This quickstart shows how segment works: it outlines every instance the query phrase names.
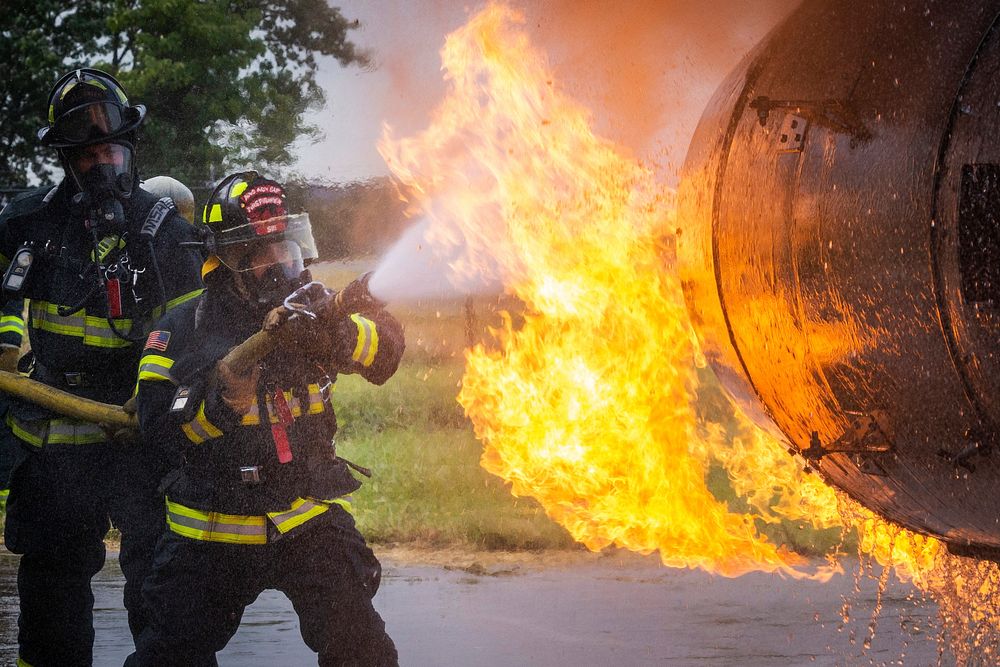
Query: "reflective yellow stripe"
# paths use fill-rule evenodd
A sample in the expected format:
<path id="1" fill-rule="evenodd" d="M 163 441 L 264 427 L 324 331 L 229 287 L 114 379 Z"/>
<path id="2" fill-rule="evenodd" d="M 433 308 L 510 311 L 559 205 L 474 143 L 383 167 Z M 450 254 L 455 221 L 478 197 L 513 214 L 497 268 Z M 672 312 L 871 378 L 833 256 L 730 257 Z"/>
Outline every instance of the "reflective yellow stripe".
<path id="1" fill-rule="evenodd" d="M 250 407 L 246 413 L 241 417 L 241 425 L 247 426 L 260 424 L 259 409 L 258 403 L 255 398 L 254 402 Z"/>
<path id="2" fill-rule="evenodd" d="M 25 325 L 24 321 L 20 316 L 14 315 L 4 315 L 0 317 L 0 334 L 10 332 L 22 335 L 24 334 Z"/>
<path id="3" fill-rule="evenodd" d="M 353 513 L 353 507 L 352 498 L 349 496 L 342 497 L 326 501 L 321 501 L 328 504 L 341 506 L 343 509 L 349 513 Z"/>
<path id="4" fill-rule="evenodd" d="M 177 306 L 201 295 L 205 288 L 199 288 L 174 298 L 166 302 L 165 308 L 158 307 L 153 309 L 152 314 L 154 318 L 159 318 L 164 312 L 168 311 Z"/>
<path id="5" fill-rule="evenodd" d="M 325 409 L 322 390 L 318 384 L 313 383 L 308 385 L 308 403 L 307 414 L 317 414 L 322 413 Z"/>
<path id="6" fill-rule="evenodd" d="M 230 194 L 230 198 L 239 197 L 247 188 L 249 184 L 245 181 L 238 181 L 231 186 Z"/>
<path id="7" fill-rule="evenodd" d="M 107 441 L 107 437 L 104 431 L 96 424 L 71 420 L 53 419 L 48 422 L 49 426 L 45 444 L 94 444 Z"/>
<path id="8" fill-rule="evenodd" d="M 91 251 L 91 257 L 92 261 L 102 262 L 107 256 L 116 246 L 120 249 L 125 247 L 125 241 L 115 234 L 104 238 L 99 242 L 96 249 Z"/>
<path id="9" fill-rule="evenodd" d="M 71 81 L 64 87 L 60 95 L 60 100 L 64 98 L 68 93 L 71 90 L 77 85 L 78 81 Z M 54 121 L 53 113 L 54 105 L 50 105 L 50 121 Z"/>
<path id="10" fill-rule="evenodd" d="M 351 315 L 351 319 L 354 321 L 358 328 L 358 334 L 356 346 L 352 355 L 353 360 L 360 363 L 365 367 L 369 367 L 373 362 L 378 349 L 378 333 L 374 322 L 356 313 Z"/>
<path id="11" fill-rule="evenodd" d="M 120 339 L 112 330 L 106 318 L 86 315 L 86 311 L 82 310 L 69 316 L 58 315 L 58 305 L 42 301 L 30 301 L 29 308 L 31 327 L 57 334 L 82 338 L 84 345 L 107 348 L 120 348 L 132 345 L 129 341 Z M 132 328 L 132 320 L 127 318 L 114 319 L 116 329 L 127 334 Z"/>
<path id="12" fill-rule="evenodd" d="M 191 442 L 195 444 L 200 444 L 209 439 L 220 437 L 224 433 L 208 421 L 205 415 L 205 403 L 203 400 L 199 406 L 198 412 L 193 420 L 183 425 L 182 430 Z"/>
<path id="13" fill-rule="evenodd" d="M 323 412 L 325 408 L 322 391 L 317 383 L 308 384 L 308 404 L 306 414 L 318 414 Z M 250 426 L 260 424 L 260 411 L 256 399 L 241 419 L 241 425 Z M 284 391 L 285 398 L 292 413 L 293 418 L 300 418 L 303 413 L 301 405 L 297 397 L 293 396 L 291 391 Z M 270 397 L 266 397 L 270 423 L 278 423 L 278 417 L 272 405 Z"/>
<path id="14" fill-rule="evenodd" d="M 267 540 L 265 516 L 245 516 L 203 511 L 187 507 L 166 498 L 168 526 L 173 532 L 192 539 L 206 541 L 245 544 L 265 544 Z"/>
<path id="15" fill-rule="evenodd" d="M 54 419 L 22 420 L 8 413 L 5 421 L 13 434 L 21 440 L 35 447 L 41 447 L 47 444 L 64 444 L 79 445 L 103 443 L 107 441 L 107 435 L 97 424 L 71 419 Z"/>
<path id="16" fill-rule="evenodd" d="M 284 533 L 329 510 L 329 505 L 302 498 L 298 498 L 287 511 L 279 512 L 272 512 L 267 514 L 268 518 L 274 523 L 279 532 Z"/>
<path id="17" fill-rule="evenodd" d="M 206 209 L 208 212 L 208 218 L 206 222 L 218 222 L 222 220 L 222 216 L 221 205 L 217 204 L 213 204 L 210 210 Z"/>
<path id="18" fill-rule="evenodd" d="M 87 315 L 85 309 L 66 317 L 58 314 L 59 305 L 41 301 L 30 301 L 29 308 L 31 327 L 57 334 L 83 338 L 84 345 L 107 348 L 121 348 L 130 346 L 131 342 L 123 340 L 116 335 L 105 317 Z M 202 287 L 167 301 L 165 308 L 157 307 L 151 312 L 154 318 L 161 316 L 164 312 L 198 296 L 204 291 Z M 132 320 L 127 318 L 114 318 L 115 327 L 122 333 L 129 333 L 133 324 Z"/>
<path id="19" fill-rule="evenodd" d="M 166 498 L 168 525 L 173 532 L 192 539 L 207 541 L 248 544 L 264 544 L 267 540 L 267 520 L 271 521 L 279 532 L 283 534 L 326 512 L 335 504 L 351 513 L 351 496 L 344 496 L 336 499 L 297 498 L 287 510 L 259 515 L 233 515 L 190 508 Z"/>
<path id="20" fill-rule="evenodd" d="M 147 354 L 141 358 L 139 367 L 138 378 L 139 381 L 147 380 L 154 381 L 172 381 L 169 371 L 174 364 L 174 360 L 163 356 L 151 354 Z"/>
<path id="21" fill-rule="evenodd" d="M 5 422 L 15 436 L 21 440 L 26 442 L 36 447 L 40 447 L 44 444 L 42 437 L 36 435 L 20 427 L 20 422 L 8 413 Z"/>
<path id="22" fill-rule="evenodd" d="M 17 660 L 16 666 L 19 667 L 33 667 L 32 665 L 25 660 L 19 656 Z"/>

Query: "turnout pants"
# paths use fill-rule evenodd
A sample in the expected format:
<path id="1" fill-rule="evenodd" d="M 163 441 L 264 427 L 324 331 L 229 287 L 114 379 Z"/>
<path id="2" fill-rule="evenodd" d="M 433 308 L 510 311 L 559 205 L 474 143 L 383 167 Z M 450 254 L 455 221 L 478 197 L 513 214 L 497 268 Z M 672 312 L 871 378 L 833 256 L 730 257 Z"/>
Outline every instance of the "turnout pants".
<path id="1" fill-rule="evenodd" d="M 295 532 L 263 545 L 244 545 L 194 540 L 166 531 L 157 547 L 153 570 L 143 589 L 153 619 L 137 642 L 137 651 L 124 663 L 129 667 L 196 667 L 217 665 L 215 653 L 223 649 L 239 627 L 244 610 L 266 589 L 278 589 L 290 599 L 298 616 L 303 640 L 318 656 L 319 666 L 348 665 L 380 666 L 397 664 L 397 651 L 371 601 L 377 589 L 382 568 L 355 527 L 351 515 L 336 505 L 321 517 L 311 520 Z"/>
<path id="2" fill-rule="evenodd" d="M 147 621 L 141 596 L 141 582 L 151 567 L 152 553 L 165 525 L 162 500 L 156 493 L 159 472 L 145 470 L 129 457 L 136 450 L 103 443 L 82 445 L 47 445 L 34 451 L 23 445 L 11 477 L 4 539 L 8 550 L 21 555 L 18 573 L 19 608 L 19 657 L 33 667 L 71 667 L 91 665 L 94 636 L 91 579 L 105 563 L 104 539 L 111 521 L 121 530 L 120 564 L 126 579 L 124 599 L 134 637 Z"/>

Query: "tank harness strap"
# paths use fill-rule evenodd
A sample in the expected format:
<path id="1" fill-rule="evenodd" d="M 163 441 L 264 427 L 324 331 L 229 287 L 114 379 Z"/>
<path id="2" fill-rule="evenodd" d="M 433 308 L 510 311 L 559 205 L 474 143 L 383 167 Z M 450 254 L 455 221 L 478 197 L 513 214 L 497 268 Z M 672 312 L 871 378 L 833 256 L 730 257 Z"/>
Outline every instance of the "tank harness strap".
<path id="1" fill-rule="evenodd" d="M 169 197 L 162 197 L 157 201 L 149 212 L 140 230 L 140 236 L 145 239 L 152 239 L 156 234 L 162 224 L 172 212 L 176 210 L 174 203 Z"/>

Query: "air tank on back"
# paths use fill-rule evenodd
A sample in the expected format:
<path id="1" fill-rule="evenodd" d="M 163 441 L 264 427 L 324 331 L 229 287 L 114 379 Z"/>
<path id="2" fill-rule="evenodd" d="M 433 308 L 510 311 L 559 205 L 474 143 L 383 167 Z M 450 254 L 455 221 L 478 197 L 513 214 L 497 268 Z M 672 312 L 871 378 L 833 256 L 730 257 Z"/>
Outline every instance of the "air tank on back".
<path id="1" fill-rule="evenodd" d="M 759 424 L 781 436 L 829 481 L 872 510 L 909 528 L 943 538 L 954 552 L 998 557 L 1000 545 L 1000 345 L 1000 3 L 985 1 L 806 0 L 725 81 L 704 113 L 689 150 L 681 186 L 678 258 L 687 301 L 704 353 L 727 389 Z"/>

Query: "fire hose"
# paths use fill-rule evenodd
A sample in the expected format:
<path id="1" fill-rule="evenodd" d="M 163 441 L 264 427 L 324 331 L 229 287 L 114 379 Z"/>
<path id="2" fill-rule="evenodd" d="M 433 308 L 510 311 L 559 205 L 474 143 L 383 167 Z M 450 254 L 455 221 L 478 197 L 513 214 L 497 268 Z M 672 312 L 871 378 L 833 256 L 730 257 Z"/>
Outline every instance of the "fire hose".
<path id="1" fill-rule="evenodd" d="M 122 428 L 138 428 L 138 422 L 134 412 L 130 414 L 124 407 L 100 402 L 80 397 L 19 374 L 0 370 L 0 392 L 29 401 L 54 412 L 70 418 Z"/>
<path id="2" fill-rule="evenodd" d="M 331 291 L 316 280 L 298 289 L 284 300 L 284 319 L 266 324 L 262 329 L 234 348 L 219 362 L 238 374 L 248 370 L 280 345 L 287 335 L 285 324 L 298 319 L 319 320 L 383 305 L 368 292 L 369 272 L 339 291 Z M 16 373 L 0 371 L 0 392 L 26 400 L 66 417 L 99 424 L 114 430 L 138 430 L 138 421 L 132 400 L 121 406 L 108 404 L 80 397 Z"/>

